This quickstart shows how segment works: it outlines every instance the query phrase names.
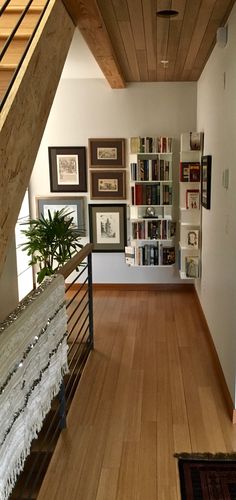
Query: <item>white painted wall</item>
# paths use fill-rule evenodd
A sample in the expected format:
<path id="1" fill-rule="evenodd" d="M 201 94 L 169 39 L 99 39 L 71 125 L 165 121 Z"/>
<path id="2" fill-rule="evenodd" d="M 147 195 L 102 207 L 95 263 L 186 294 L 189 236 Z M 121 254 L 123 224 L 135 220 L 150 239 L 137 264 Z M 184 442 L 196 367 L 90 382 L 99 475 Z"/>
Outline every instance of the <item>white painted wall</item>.
<path id="1" fill-rule="evenodd" d="M 224 49 L 216 46 L 210 58 L 198 83 L 197 129 L 204 131 L 205 142 L 204 153 L 212 155 L 212 175 L 211 210 L 202 210 L 202 279 L 197 286 L 197 290 L 219 357 L 232 398 L 235 403 L 236 355 L 236 215 L 236 119 L 236 60 L 235 56 L 236 38 L 236 7 L 235 5 L 228 22 L 228 43 Z M 222 176 L 223 170 L 229 168 L 229 189 L 225 190 L 222 185 Z M 224 77 L 226 84 L 224 89 Z"/>
<path id="2" fill-rule="evenodd" d="M 196 83 L 167 83 L 133 84 L 124 90 L 112 90 L 104 79 L 61 79 L 37 157 L 31 181 L 31 193 L 33 197 L 46 195 L 50 193 L 49 177 L 48 146 L 87 146 L 89 137 L 122 137 L 127 139 L 133 135 L 167 135 L 175 138 L 174 149 L 175 159 L 174 164 L 175 194 L 175 203 L 178 204 L 178 186 L 179 138 L 181 132 L 196 128 Z M 95 283 L 145 283 L 180 282 L 177 269 L 130 268 L 125 263 L 123 253 L 95 253 L 93 257 L 93 275 Z"/>

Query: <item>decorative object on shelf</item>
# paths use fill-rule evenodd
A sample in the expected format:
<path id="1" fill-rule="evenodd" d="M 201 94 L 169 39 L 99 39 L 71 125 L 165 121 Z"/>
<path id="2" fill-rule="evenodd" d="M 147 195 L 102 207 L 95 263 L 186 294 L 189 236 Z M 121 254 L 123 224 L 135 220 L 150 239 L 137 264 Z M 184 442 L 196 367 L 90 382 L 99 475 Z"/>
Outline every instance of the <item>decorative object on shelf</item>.
<path id="1" fill-rule="evenodd" d="M 179 269 L 181 279 L 191 279 L 200 277 L 200 228 L 201 220 L 200 189 L 201 167 L 201 159 L 203 143 L 203 133 L 192 132 L 181 134 L 180 169 L 179 197 L 180 203 L 180 231 L 179 254 Z"/>
<path id="2" fill-rule="evenodd" d="M 145 217 L 148 218 L 155 218 L 159 217 L 155 214 L 155 208 L 151 206 L 148 206 L 146 209 L 145 213 Z"/>
<path id="3" fill-rule="evenodd" d="M 94 171 L 90 170 L 90 183 L 91 199 L 109 199 L 107 200 L 126 199 L 126 174 L 125 170 L 119 170 L 114 171 L 110 170 L 98 170 Z"/>
<path id="4" fill-rule="evenodd" d="M 205 155 L 207 156 L 202 156 L 201 171 L 201 204 L 204 208 L 209 209 L 210 209 L 211 196 L 211 171 L 212 159 L 211 155 Z"/>
<path id="5" fill-rule="evenodd" d="M 186 265 L 186 276 L 189 278 L 198 278 L 199 276 L 199 256 L 193 256 L 189 255 L 185 257 Z"/>
<path id="6" fill-rule="evenodd" d="M 42 426 L 45 417 L 50 409 L 52 400 L 58 393 L 62 382 L 63 376 L 68 371 L 66 334 L 67 328 L 67 319 L 65 303 L 65 286 L 62 276 L 54 275 L 46 280 L 42 285 L 26 297 L 0 326 L 0 422 L 0 451 L 1 455 L 0 474 L 0 498 L 4 500 L 8 499 L 19 474 L 23 469 L 25 460 L 29 453 L 32 440 L 36 438 Z"/>
<path id="7" fill-rule="evenodd" d="M 48 147 L 49 154 L 50 184 L 51 192 L 87 192 L 86 152 L 86 147 Z"/>
<path id="8" fill-rule="evenodd" d="M 125 140 L 120 138 L 116 139 L 108 138 L 109 139 L 101 138 L 90 138 L 89 141 L 90 163 L 91 168 L 99 167 L 104 168 L 104 167 L 111 168 L 115 167 L 120 168 L 125 168 Z"/>
<path id="9" fill-rule="evenodd" d="M 89 205 L 90 233 L 90 240 L 93 245 L 93 252 L 120 252 L 124 251 L 126 243 L 126 205 L 122 204 L 118 205 L 105 205 L 97 204 L 95 205 Z"/>
<path id="10" fill-rule="evenodd" d="M 187 189 L 186 192 L 186 208 L 192 210 L 199 210 L 200 206 L 200 193 L 198 189 Z"/>

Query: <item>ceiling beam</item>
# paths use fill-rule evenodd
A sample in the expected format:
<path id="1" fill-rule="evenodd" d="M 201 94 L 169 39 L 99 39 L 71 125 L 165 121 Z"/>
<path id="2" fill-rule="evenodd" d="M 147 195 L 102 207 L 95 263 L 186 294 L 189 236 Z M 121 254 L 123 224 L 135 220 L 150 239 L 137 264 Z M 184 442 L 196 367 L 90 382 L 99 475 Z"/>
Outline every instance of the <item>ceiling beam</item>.
<path id="1" fill-rule="evenodd" d="M 63 0 L 65 6 L 74 23 L 80 30 L 86 42 L 109 84 L 114 89 L 120 89 L 125 88 L 126 85 L 114 51 L 112 45 L 111 41 L 98 6 L 96 0 Z"/>

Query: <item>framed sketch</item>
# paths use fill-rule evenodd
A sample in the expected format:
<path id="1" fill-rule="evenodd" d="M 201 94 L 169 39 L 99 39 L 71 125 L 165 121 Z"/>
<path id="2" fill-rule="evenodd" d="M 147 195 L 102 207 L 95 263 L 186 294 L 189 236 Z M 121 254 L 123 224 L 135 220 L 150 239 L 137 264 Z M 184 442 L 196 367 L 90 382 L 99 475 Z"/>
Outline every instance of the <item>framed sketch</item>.
<path id="1" fill-rule="evenodd" d="M 211 173 L 212 157 L 209 155 L 205 155 L 207 156 L 202 156 L 201 169 L 201 205 L 207 209 L 210 209 L 211 195 Z"/>
<path id="2" fill-rule="evenodd" d="M 126 245 L 126 205 L 123 204 L 119 205 L 104 205 L 99 204 L 95 205 L 90 205 L 89 208 L 90 232 L 90 241 L 94 244 L 93 251 L 96 252 L 123 252 Z"/>
<path id="3" fill-rule="evenodd" d="M 51 192 L 86 192 L 87 190 L 86 154 L 86 147 L 48 147 L 49 155 L 50 183 Z"/>
<path id="4" fill-rule="evenodd" d="M 126 195 L 126 172 L 121 170 L 112 171 L 110 170 L 100 170 L 94 171 L 90 170 L 90 185 L 91 199 L 106 199 L 110 200 L 121 199 L 125 199 Z"/>
<path id="5" fill-rule="evenodd" d="M 36 203 L 37 215 L 39 218 L 42 214 L 46 218 L 48 218 L 48 211 L 50 211 L 52 215 L 56 211 L 60 210 L 64 208 L 68 210 L 69 215 L 70 219 L 72 216 L 74 226 L 84 237 L 85 233 L 85 207 L 84 209 L 85 202 L 85 198 L 83 197 L 70 198 L 66 197 L 49 197 L 45 198 L 41 197 L 36 197 Z"/>
<path id="6" fill-rule="evenodd" d="M 125 168 L 125 139 L 89 139 L 90 165 L 91 168 L 100 167 L 105 167 L 112 168 L 110 167 Z"/>

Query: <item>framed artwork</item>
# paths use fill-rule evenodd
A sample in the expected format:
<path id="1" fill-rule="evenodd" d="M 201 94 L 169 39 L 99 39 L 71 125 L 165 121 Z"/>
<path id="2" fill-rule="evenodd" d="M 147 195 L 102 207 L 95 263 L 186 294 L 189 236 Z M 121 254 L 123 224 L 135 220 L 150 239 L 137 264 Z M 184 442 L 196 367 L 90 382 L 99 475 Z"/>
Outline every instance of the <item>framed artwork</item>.
<path id="1" fill-rule="evenodd" d="M 86 147 L 48 147 L 49 155 L 50 183 L 51 192 L 86 192 L 87 190 L 86 154 Z"/>
<path id="2" fill-rule="evenodd" d="M 46 218 L 48 218 L 48 211 L 50 210 L 52 216 L 54 212 L 63 208 L 68 209 L 69 217 L 73 217 L 73 223 L 76 228 L 85 235 L 85 207 L 84 209 L 85 202 L 85 198 L 83 197 L 70 198 L 64 197 L 49 197 L 45 198 L 41 197 L 36 197 L 36 203 L 37 215 L 39 218 L 41 214 Z"/>
<path id="3" fill-rule="evenodd" d="M 210 209 L 211 193 L 211 173 L 212 157 L 209 155 L 205 155 L 207 156 L 202 156 L 201 169 L 201 205 L 207 209 Z"/>
<path id="4" fill-rule="evenodd" d="M 90 170 L 90 185 L 91 199 L 106 199 L 110 200 L 121 199 L 125 199 L 126 195 L 126 172 L 119 170 L 114 171 L 108 170 L 100 170 L 94 171 Z"/>
<path id="5" fill-rule="evenodd" d="M 94 244 L 93 252 L 124 252 L 126 244 L 126 205 L 122 204 L 118 205 L 107 205 L 98 204 L 94 205 L 90 205 L 89 208 L 90 232 L 90 241 Z"/>
<path id="6" fill-rule="evenodd" d="M 99 167 L 103 168 L 105 167 L 112 168 L 110 167 L 125 168 L 125 139 L 89 139 L 90 165 L 91 168 Z"/>

